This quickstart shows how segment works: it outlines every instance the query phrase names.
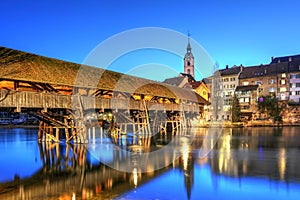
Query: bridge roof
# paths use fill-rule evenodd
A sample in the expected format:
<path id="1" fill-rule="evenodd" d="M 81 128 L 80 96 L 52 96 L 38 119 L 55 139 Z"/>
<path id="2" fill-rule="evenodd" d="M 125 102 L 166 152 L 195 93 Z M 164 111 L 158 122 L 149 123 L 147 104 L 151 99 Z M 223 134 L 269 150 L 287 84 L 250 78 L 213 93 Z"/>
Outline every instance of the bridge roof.
<path id="1" fill-rule="evenodd" d="M 141 94 L 169 98 L 186 99 L 201 103 L 206 103 L 206 101 L 194 92 L 189 90 L 180 88 L 159 82 L 128 75 L 112 71 L 94 67 L 60 60 L 46 57 L 3 47 L 0 47 L 0 79 L 26 81 L 40 83 L 47 83 L 55 85 L 74 86 L 85 88 L 94 88 L 106 90 L 124 92 L 132 94 Z"/>

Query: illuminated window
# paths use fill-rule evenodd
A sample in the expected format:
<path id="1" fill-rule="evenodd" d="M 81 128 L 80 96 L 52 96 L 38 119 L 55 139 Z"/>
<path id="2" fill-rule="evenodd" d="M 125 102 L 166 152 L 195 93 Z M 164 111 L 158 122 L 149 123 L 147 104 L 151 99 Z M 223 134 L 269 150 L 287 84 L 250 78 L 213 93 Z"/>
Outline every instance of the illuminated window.
<path id="1" fill-rule="evenodd" d="M 286 74 L 284 73 L 282 73 L 282 78 L 285 78 L 286 76 Z"/>
<path id="2" fill-rule="evenodd" d="M 280 90 L 280 92 L 286 92 L 286 88 L 285 87 L 281 87 Z"/>

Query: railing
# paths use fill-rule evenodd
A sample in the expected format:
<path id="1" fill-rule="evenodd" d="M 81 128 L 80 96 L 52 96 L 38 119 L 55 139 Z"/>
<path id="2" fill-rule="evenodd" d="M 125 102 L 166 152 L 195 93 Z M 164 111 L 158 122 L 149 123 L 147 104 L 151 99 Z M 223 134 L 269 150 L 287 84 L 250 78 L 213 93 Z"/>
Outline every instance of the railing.
<path id="1" fill-rule="evenodd" d="M 75 107 L 79 100 L 78 96 L 74 95 L 66 95 L 51 93 L 43 93 L 24 91 L 14 91 L 0 90 L 0 107 L 21 108 L 50 108 L 71 109 Z M 140 110 L 144 109 L 143 101 L 138 101 L 131 99 L 112 98 L 112 99 L 84 96 L 80 96 L 80 100 L 85 110 L 92 109 L 125 109 Z M 197 105 L 180 104 L 172 103 L 165 103 L 147 102 L 146 105 L 148 110 L 175 111 L 199 112 L 199 106 Z"/>

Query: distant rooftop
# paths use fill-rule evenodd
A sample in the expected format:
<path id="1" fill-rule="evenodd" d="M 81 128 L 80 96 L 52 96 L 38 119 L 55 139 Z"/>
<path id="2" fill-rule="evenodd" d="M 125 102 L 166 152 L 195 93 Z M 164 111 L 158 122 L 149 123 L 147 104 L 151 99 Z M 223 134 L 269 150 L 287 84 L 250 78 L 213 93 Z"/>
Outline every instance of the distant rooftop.
<path id="1" fill-rule="evenodd" d="M 219 71 L 221 76 L 231 75 L 235 75 L 239 74 L 240 71 L 242 66 L 237 66 L 233 65 L 235 66 L 229 68 L 227 67 L 224 69 L 220 69 Z"/>
<path id="2" fill-rule="evenodd" d="M 271 64 L 276 63 L 287 62 L 300 61 L 300 55 L 293 55 L 289 56 L 277 57 L 273 58 L 272 56 L 271 60 Z"/>

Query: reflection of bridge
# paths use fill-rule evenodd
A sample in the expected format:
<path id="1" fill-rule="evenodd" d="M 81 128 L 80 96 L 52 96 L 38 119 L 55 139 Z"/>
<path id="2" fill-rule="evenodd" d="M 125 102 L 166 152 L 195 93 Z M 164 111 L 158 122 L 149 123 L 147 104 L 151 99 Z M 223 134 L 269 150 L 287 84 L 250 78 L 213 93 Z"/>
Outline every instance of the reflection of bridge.
<path id="1" fill-rule="evenodd" d="M 39 134 L 39 138 L 46 137 L 51 140 L 58 141 L 62 131 L 67 141 L 74 139 L 78 142 L 83 143 L 87 141 L 86 134 L 86 124 L 87 118 L 96 115 L 100 112 L 110 112 L 114 114 L 119 123 L 123 124 L 123 133 L 127 128 L 128 124 L 137 123 L 137 130 L 149 131 L 148 126 L 150 122 L 149 117 L 153 116 L 152 126 L 159 126 L 166 129 L 166 124 L 161 124 L 162 121 L 166 122 L 172 120 L 187 120 L 199 116 L 206 101 L 194 92 L 169 85 L 98 68 L 91 67 L 44 57 L 0 47 L 0 108 L 9 110 L 14 109 L 18 112 L 23 111 L 31 111 L 38 112 L 41 117 L 41 121 Z"/>
<path id="2" fill-rule="evenodd" d="M 156 163 L 170 159 L 168 153 L 163 154 L 156 160 L 149 161 L 147 164 L 152 170 L 146 173 L 141 173 L 139 168 L 132 169 L 130 172 L 125 172 L 113 169 L 103 164 L 100 164 L 98 160 L 95 160 L 94 155 L 100 149 L 93 149 L 96 147 L 109 145 L 113 147 L 112 140 L 104 136 L 97 139 L 97 142 L 102 141 L 100 145 L 93 146 L 92 144 L 79 144 L 39 143 L 40 157 L 44 166 L 38 172 L 31 177 L 3 184 L 7 193 L 0 195 L 0 198 L 15 199 L 33 199 L 64 198 L 69 199 L 73 196 L 91 197 L 95 196 L 109 198 L 119 195 L 140 185 L 148 181 L 166 171 L 169 170 L 169 166 L 165 166 L 163 169 L 155 170 Z M 109 164 L 110 166 L 119 165 L 121 169 L 128 165 L 128 159 L 133 161 L 128 151 L 124 151 L 122 157 L 117 151 L 113 151 L 107 159 L 105 164 Z M 150 151 L 152 147 L 156 149 L 158 144 L 144 138 L 139 138 L 142 143 L 138 142 L 138 147 L 144 151 Z M 190 153 L 188 157 L 184 157 L 182 161 L 182 166 L 186 172 L 190 167 Z M 176 137 L 172 134 L 158 139 L 164 139 L 166 143 Z M 174 165 L 181 165 L 181 160 L 171 159 Z M 132 146 L 132 144 L 122 144 L 128 146 L 129 151 Z M 191 187 L 189 182 L 187 182 L 187 187 Z M 147 146 L 150 141 L 150 147 Z M 104 157 L 97 157 L 100 159 Z M 100 153 L 105 154 L 105 152 Z"/>

